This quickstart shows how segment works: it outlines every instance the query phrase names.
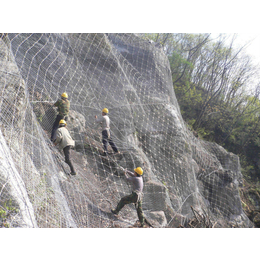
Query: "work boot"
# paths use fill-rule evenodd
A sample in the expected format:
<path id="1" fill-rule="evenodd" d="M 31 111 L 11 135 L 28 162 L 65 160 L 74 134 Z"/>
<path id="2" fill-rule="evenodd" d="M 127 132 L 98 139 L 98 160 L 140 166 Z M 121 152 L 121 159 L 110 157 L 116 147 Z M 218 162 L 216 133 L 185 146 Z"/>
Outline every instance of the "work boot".
<path id="1" fill-rule="evenodd" d="M 118 212 L 116 210 L 112 209 L 111 208 L 111 212 L 116 215 L 118 215 Z"/>

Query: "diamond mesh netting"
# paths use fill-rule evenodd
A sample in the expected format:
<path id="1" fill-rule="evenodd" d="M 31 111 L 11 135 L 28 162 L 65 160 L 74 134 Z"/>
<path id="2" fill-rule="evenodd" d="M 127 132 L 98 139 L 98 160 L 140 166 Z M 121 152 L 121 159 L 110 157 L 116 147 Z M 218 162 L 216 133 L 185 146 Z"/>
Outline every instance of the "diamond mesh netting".
<path id="1" fill-rule="evenodd" d="M 172 227 L 185 226 L 194 215 L 194 210 L 210 219 L 210 225 L 217 227 L 232 226 L 247 227 L 251 225 L 242 208 L 238 187 L 243 183 L 238 157 L 226 151 L 216 144 L 203 141 L 194 136 L 183 121 L 173 89 L 169 62 L 162 48 L 145 39 L 142 35 L 125 34 L 30 34 L 1 34 L 0 43 L 0 205 L 6 216 L 0 225 L 7 224 L 11 227 L 46 227 L 50 228 L 63 227 L 128 227 L 136 225 L 137 215 L 133 204 L 125 205 L 117 218 L 109 211 L 116 206 L 121 197 L 131 193 L 131 187 L 125 180 L 122 169 L 126 168 L 131 171 L 140 165 L 144 170 L 143 210 L 147 220 L 155 227 Z M 67 127 L 76 144 L 70 156 L 78 175 L 72 177 L 68 166 L 64 161 L 64 154 L 50 142 L 50 135 L 57 111 L 53 105 L 60 97 L 63 92 L 67 92 L 71 104 Z M 101 112 L 104 107 L 109 109 L 112 137 L 121 154 L 113 156 L 111 146 L 107 159 L 99 155 L 103 150 L 100 126 L 94 123 L 96 115 L 101 116 Z"/>

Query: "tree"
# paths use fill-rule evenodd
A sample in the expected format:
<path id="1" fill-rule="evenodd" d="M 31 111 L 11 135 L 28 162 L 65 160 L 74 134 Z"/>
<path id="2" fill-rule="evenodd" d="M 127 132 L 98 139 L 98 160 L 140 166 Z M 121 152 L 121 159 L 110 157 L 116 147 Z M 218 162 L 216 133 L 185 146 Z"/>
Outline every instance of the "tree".
<path id="1" fill-rule="evenodd" d="M 205 139 L 216 142 L 225 147 L 226 149 L 239 155 L 241 159 L 241 163 L 248 177 L 250 172 L 251 176 L 260 176 L 260 160 L 257 158 L 260 154 L 260 103 L 259 99 L 260 87 L 260 83 L 252 80 L 256 78 L 258 72 L 258 68 L 252 65 L 250 57 L 246 56 L 243 51 L 246 45 L 239 48 L 235 48 L 236 35 L 230 38 L 226 35 L 221 34 L 215 39 L 211 39 L 210 34 L 150 34 L 151 37 L 156 44 L 161 44 L 169 58 L 172 74 L 173 85 L 177 99 L 179 103 L 184 120 Z"/>

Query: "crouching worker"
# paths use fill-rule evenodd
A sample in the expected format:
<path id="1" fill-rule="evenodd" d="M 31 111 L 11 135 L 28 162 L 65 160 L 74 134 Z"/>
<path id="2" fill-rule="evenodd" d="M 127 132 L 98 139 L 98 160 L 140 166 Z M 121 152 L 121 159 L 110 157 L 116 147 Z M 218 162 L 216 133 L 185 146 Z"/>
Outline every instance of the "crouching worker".
<path id="1" fill-rule="evenodd" d="M 124 173 L 127 180 L 132 183 L 133 187 L 133 189 L 132 194 L 126 196 L 122 198 L 121 199 L 118 204 L 116 208 L 117 209 L 113 209 L 110 211 L 114 214 L 118 214 L 119 212 L 126 204 L 135 203 L 135 205 L 140 223 L 142 228 L 144 225 L 145 220 L 142 208 L 142 200 L 143 192 L 142 194 L 143 188 L 143 179 L 142 177 L 143 173 L 143 169 L 140 167 L 135 168 L 133 173 L 127 170 L 126 169 Z M 131 176 L 129 178 L 127 174 Z"/>
<path id="2" fill-rule="evenodd" d="M 56 139 L 54 143 L 55 145 L 59 144 L 59 149 L 62 150 L 63 150 L 65 157 L 65 162 L 69 165 L 71 172 L 70 174 L 72 175 L 76 175 L 74 168 L 70 159 L 70 149 L 75 146 L 75 142 L 70 135 L 66 127 L 67 124 L 65 120 L 63 120 L 63 119 L 59 121 L 59 127 L 57 131 L 57 135 Z"/>

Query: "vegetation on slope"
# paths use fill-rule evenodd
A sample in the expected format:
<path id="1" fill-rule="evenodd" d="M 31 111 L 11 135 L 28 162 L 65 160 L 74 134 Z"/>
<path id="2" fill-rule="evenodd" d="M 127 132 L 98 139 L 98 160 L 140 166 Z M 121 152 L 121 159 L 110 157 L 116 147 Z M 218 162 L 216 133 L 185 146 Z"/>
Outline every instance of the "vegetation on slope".
<path id="1" fill-rule="evenodd" d="M 246 46 L 235 48 L 236 36 L 231 37 L 226 35 L 220 35 L 214 40 L 210 34 L 161 34 L 157 33 L 144 35 L 156 43 L 160 43 L 168 56 L 171 68 L 173 84 L 176 96 L 184 119 L 198 136 L 205 140 L 218 143 L 230 152 L 237 154 L 240 158 L 241 167 L 242 173 L 245 179 L 245 183 L 242 191 L 243 197 L 247 202 L 243 204 L 245 211 L 251 215 L 255 215 L 252 211 L 259 211 L 258 205 L 260 200 L 260 196 L 255 196 L 256 192 L 251 192 L 252 185 L 254 185 L 254 190 L 260 190 L 260 104 L 259 96 L 260 92 L 260 81 L 257 74 L 257 67 L 253 65 L 251 58 L 244 53 Z"/>

